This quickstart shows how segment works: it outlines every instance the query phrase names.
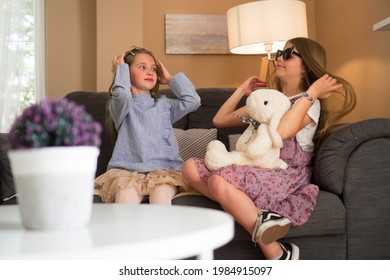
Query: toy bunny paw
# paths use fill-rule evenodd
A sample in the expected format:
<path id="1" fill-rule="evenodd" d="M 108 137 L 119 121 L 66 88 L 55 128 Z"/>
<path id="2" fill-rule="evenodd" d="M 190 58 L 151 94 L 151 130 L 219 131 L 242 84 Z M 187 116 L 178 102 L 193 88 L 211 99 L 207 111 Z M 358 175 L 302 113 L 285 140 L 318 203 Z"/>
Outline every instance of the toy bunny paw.
<path id="1" fill-rule="evenodd" d="M 279 159 L 277 163 L 278 167 L 281 169 L 287 169 L 288 165 L 286 162 L 280 159 Z"/>
<path id="2" fill-rule="evenodd" d="M 213 140 L 208 144 L 207 149 L 205 156 L 205 163 L 208 169 L 211 170 L 216 170 L 230 164 L 229 156 L 229 153 L 226 148 L 224 144 L 218 140 Z"/>

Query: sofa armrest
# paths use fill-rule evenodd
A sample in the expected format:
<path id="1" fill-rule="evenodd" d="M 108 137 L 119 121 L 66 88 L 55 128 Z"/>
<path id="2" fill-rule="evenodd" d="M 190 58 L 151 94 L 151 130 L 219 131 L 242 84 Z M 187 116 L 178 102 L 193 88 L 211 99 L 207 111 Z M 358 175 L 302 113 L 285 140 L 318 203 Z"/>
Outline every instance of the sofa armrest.
<path id="1" fill-rule="evenodd" d="M 0 204 L 2 204 L 7 201 L 14 197 L 16 193 L 15 189 L 14 182 L 11 170 L 9 159 L 7 155 L 7 151 L 5 149 L 5 144 L 6 146 L 8 140 L 7 139 L 8 135 L 4 133 L 0 133 Z"/>
<path id="2" fill-rule="evenodd" d="M 390 255 L 390 173 L 390 119 L 368 119 L 342 128 L 334 132 L 324 143 L 317 154 L 314 167 L 313 178 L 320 188 L 337 193 L 342 200 L 346 210 L 347 252 L 347 259 L 389 259 Z"/>
<path id="3" fill-rule="evenodd" d="M 378 119 L 370 119 L 362 121 L 339 128 L 330 135 L 324 142 L 317 153 L 314 164 L 313 177 L 313 181 L 323 189 L 341 195 L 343 192 L 344 186 L 348 178 L 360 172 L 364 174 L 372 172 L 373 177 L 380 167 L 390 169 L 390 119 Z M 366 148 L 363 160 L 358 165 L 360 170 L 350 170 L 351 165 L 351 161 L 355 160 L 356 155 L 355 152 L 365 143 Z M 355 172 L 353 175 L 351 171 Z"/>

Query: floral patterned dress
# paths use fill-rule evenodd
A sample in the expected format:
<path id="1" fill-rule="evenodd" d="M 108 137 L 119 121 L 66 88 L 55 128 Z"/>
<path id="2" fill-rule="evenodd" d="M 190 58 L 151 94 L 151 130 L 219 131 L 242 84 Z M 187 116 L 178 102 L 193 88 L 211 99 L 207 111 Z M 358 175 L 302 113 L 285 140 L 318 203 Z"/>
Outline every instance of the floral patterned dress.
<path id="1" fill-rule="evenodd" d="M 204 159 L 194 158 L 200 178 L 206 182 L 210 176 L 214 174 L 218 174 L 231 184 L 248 195 L 257 207 L 261 209 L 273 211 L 285 217 L 289 218 L 294 226 L 303 224 L 308 221 L 316 205 L 319 188 L 310 182 L 312 171 L 311 163 L 313 156 L 312 152 L 303 151 L 295 137 L 284 141 L 283 147 L 281 149 L 280 158 L 288 164 L 288 169 L 270 169 L 253 166 L 232 165 L 213 171 L 208 170 L 204 163 Z"/>

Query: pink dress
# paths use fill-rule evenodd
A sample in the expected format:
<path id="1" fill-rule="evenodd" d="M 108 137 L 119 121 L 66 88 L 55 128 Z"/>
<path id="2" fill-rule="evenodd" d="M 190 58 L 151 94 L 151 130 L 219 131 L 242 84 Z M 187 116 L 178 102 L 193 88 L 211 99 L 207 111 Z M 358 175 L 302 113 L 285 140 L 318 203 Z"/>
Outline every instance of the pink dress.
<path id="1" fill-rule="evenodd" d="M 312 171 L 311 162 L 313 156 L 312 152 L 303 151 L 295 137 L 290 139 L 285 140 L 281 152 L 280 158 L 284 160 L 288 165 L 288 169 L 268 169 L 255 166 L 249 166 L 231 165 L 212 172 L 205 165 L 203 159 L 194 159 L 199 175 L 204 182 L 213 174 L 218 174 L 231 184 L 248 195 L 258 208 L 275 212 L 285 217 L 289 218 L 294 226 L 304 224 L 310 218 L 311 214 L 315 207 L 319 190 L 318 186 L 310 183 Z"/>

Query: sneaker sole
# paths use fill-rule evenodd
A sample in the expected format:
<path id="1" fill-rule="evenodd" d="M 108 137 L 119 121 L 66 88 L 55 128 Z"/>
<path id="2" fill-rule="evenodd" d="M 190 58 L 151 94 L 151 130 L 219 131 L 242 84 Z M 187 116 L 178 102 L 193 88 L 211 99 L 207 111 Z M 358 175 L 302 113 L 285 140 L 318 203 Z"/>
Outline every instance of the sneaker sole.
<path id="1" fill-rule="evenodd" d="M 291 258 L 291 260 L 299 260 L 300 252 L 299 247 L 292 243 L 291 244 L 293 248 Z"/>
<path id="2" fill-rule="evenodd" d="M 260 226 L 258 231 L 257 240 L 259 242 L 262 244 L 267 245 L 285 236 L 288 232 L 291 226 L 291 221 L 287 219 L 285 219 L 277 222 L 269 221 L 261 225 Z"/>

